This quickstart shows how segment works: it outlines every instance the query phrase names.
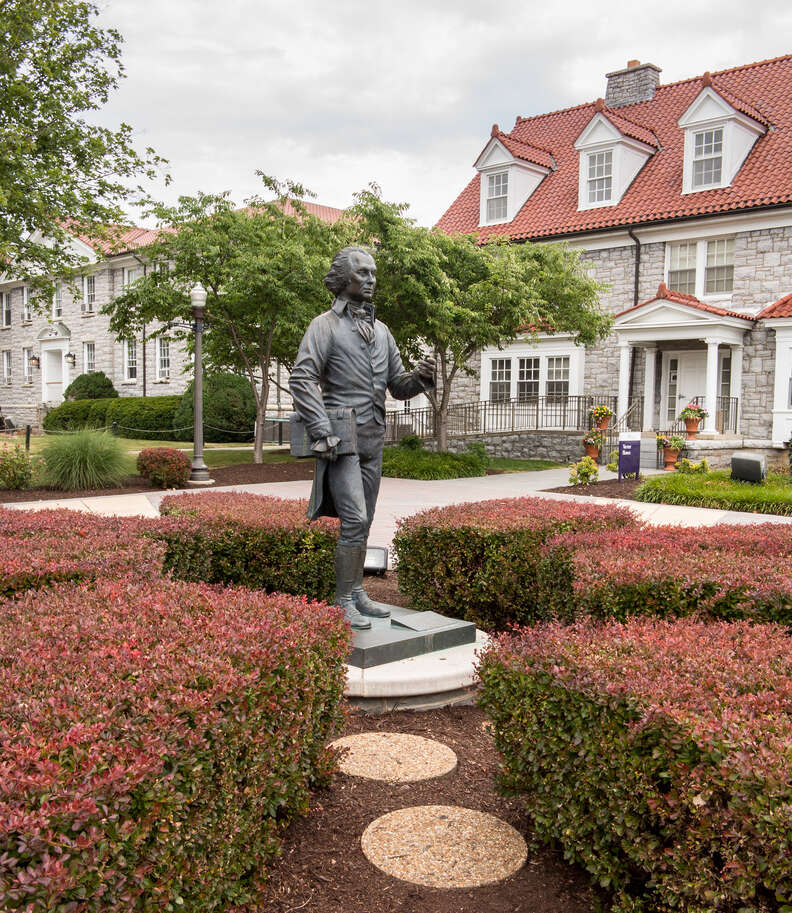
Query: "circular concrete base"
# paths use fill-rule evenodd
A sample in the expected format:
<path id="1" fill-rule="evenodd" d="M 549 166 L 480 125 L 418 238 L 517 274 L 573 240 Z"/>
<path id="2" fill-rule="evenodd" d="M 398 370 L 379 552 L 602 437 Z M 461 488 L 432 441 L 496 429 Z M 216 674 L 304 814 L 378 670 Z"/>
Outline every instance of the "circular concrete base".
<path id="1" fill-rule="evenodd" d="M 367 827 L 361 839 L 362 851 L 374 865 L 395 878 L 422 885 L 439 888 L 471 888 L 503 880 L 521 868 L 527 859 L 527 847 L 521 835 L 507 823 L 489 814 L 452 806 L 420 806 L 395 811 L 378 818 Z"/>
<path id="2" fill-rule="evenodd" d="M 340 770 L 348 775 L 390 782 L 413 782 L 442 776 L 454 770 L 458 764 L 456 754 L 449 748 L 438 741 L 406 733 L 367 732 L 344 737 L 333 742 L 331 747 L 347 749 L 339 764 Z"/>
<path id="3" fill-rule="evenodd" d="M 365 669 L 347 665 L 347 682 L 345 693 L 350 702 L 364 710 L 379 712 L 396 709 L 432 709 L 457 703 L 472 701 L 472 694 L 479 683 L 473 666 L 478 654 L 488 641 L 488 636 L 477 630 L 476 642 Z"/>

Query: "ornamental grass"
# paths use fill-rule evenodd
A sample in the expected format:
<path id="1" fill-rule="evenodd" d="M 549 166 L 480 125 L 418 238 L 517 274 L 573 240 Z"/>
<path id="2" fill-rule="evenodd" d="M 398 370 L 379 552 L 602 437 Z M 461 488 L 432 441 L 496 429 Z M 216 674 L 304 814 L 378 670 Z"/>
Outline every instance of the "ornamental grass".
<path id="1" fill-rule="evenodd" d="M 769 473 L 763 483 L 754 483 L 731 480 L 729 471 L 724 470 L 705 473 L 668 473 L 647 478 L 635 491 L 636 500 L 654 503 L 664 503 L 738 511 L 784 515 L 792 515 L 792 479 L 787 473 Z"/>
<path id="2" fill-rule="evenodd" d="M 261 909 L 256 902 L 266 863 L 278 852 L 280 827 L 307 808 L 310 787 L 325 780 L 333 764 L 326 745 L 339 728 L 349 633 L 338 609 L 292 597 L 159 580 L 138 582 L 123 577 L 96 582 L 91 588 L 58 584 L 45 597 L 30 592 L 0 604 L 0 908 L 4 911 L 118 911 Z"/>
<path id="3" fill-rule="evenodd" d="M 496 743 L 502 757 L 501 786 L 521 798 L 538 840 L 560 845 L 567 859 L 584 866 L 610 894 L 615 913 L 733 913 L 776 913 L 792 906 L 792 659 L 788 631 L 780 626 L 682 620 L 631 619 L 627 624 L 580 622 L 571 627 L 548 623 L 497 638 L 486 651 L 480 663 L 481 703 L 492 719 Z"/>

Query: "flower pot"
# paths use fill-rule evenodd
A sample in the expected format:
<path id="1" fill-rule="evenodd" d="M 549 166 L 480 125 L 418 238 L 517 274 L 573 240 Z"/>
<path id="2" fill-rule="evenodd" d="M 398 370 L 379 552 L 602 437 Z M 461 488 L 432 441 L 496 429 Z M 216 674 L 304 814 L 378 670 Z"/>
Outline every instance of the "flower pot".
<path id="1" fill-rule="evenodd" d="M 599 455 L 599 448 L 594 445 L 587 444 L 583 446 L 585 447 L 586 456 L 590 457 L 596 461 Z"/>
<path id="2" fill-rule="evenodd" d="M 696 434 L 698 430 L 701 419 L 693 418 L 686 418 L 684 420 L 686 428 L 686 435 L 688 440 L 692 440 L 696 438 Z"/>
<path id="3" fill-rule="evenodd" d="M 610 416 L 606 416 L 605 418 L 599 420 L 596 425 L 596 429 L 602 431 L 606 430 L 609 425 L 610 420 Z"/>
<path id="4" fill-rule="evenodd" d="M 666 471 L 670 471 L 674 470 L 675 464 L 679 455 L 680 451 L 676 449 L 668 448 L 663 448 L 664 464 L 664 468 Z"/>

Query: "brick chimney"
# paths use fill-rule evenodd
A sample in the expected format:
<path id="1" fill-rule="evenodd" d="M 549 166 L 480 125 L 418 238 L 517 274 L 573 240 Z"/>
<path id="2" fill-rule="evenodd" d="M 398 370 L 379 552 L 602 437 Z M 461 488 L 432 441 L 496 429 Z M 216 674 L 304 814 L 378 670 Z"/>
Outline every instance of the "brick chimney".
<path id="1" fill-rule="evenodd" d="M 641 63 L 637 60 L 629 60 L 625 69 L 618 70 L 607 74 L 607 86 L 605 100 L 605 104 L 613 108 L 649 100 L 654 96 L 655 89 L 659 82 L 661 69 L 652 63 Z"/>

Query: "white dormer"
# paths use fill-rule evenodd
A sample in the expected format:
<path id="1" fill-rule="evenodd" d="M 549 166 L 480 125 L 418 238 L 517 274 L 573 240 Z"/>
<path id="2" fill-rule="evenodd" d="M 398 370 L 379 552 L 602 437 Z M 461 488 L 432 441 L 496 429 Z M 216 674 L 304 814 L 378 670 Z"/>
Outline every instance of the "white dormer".
<path id="1" fill-rule="evenodd" d="M 766 132 L 766 126 L 736 109 L 707 82 L 705 76 L 705 86 L 677 123 L 685 133 L 682 193 L 686 194 L 714 188 L 728 187 L 733 181 L 757 139 Z"/>
<path id="2" fill-rule="evenodd" d="M 551 173 L 551 156 L 542 150 L 537 150 L 500 132 L 495 124 L 491 138 L 475 163 L 475 167 L 481 173 L 480 190 L 480 226 L 511 222 L 546 175 Z M 544 160 L 548 164 L 539 164 Z"/>
<path id="3" fill-rule="evenodd" d="M 624 194 L 643 166 L 653 153 L 655 148 L 620 131 L 601 111 L 597 111 L 574 144 L 579 153 L 579 182 L 578 209 L 582 210 L 617 205 Z"/>

